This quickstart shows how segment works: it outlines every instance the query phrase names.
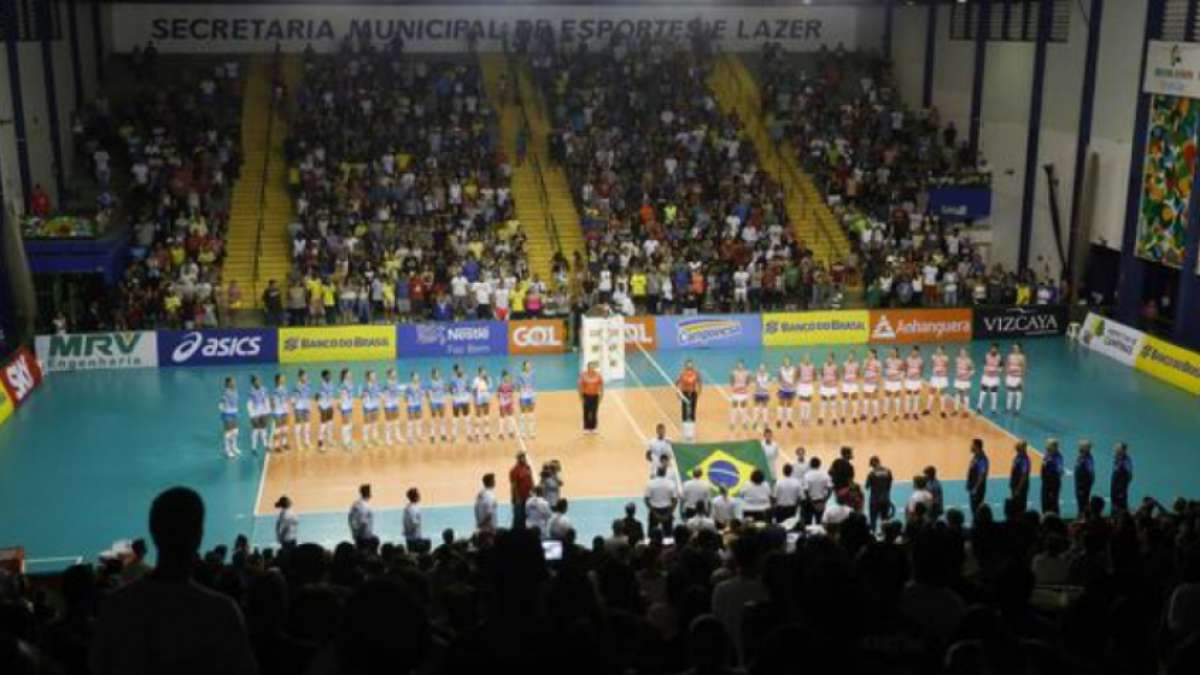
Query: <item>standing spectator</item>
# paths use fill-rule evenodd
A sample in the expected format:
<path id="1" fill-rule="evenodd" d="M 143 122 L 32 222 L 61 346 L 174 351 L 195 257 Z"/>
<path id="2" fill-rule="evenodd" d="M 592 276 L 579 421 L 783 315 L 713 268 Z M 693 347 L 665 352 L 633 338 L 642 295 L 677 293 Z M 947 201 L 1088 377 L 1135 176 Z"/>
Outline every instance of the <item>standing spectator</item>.
<path id="1" fill-rule="evenodd" d="M 295 278 L 288 288 L 287 304 L 288 318 L 288 325 L 293 326 L 301 326 L 305 324 L 305 318 L 308 306 L 308 302 L 307 291 L 301 279 Z"/>
<path id="2" fill-rule="evenodd" d="M 1018 441 L 1015 446 L 1014 451 L 1015 452 L 1010 472 L 1010 496 L 1017 513 L 1024 513 L 1028 507 L 1029 480 L 1031 471 L 1031 465 L 1027 450 L 1027 444 L 1023 441 Z"/>
<path id="3" fill-rule="evenodd" d="M 583 425 L 585 434 L 593 435 L 597 433 L 599 405 L 603 397 L 604 389 L 603 377 L 597 370 L 597 362 L 590 361 L 585 372 L 580 375 L 578 386 L 583 412 Z"/>
<path id="4" fill-rule="evenodd" d="M 707 506 L 711 499 L 711 484 L 703 478 L 703 471 L 699 466 L 693 469 L 691 478 L 683 483 L 681 491 L 681 512 L 685 513 L 690 510 L 696 510 L 700 504 Z"/>
<path id="5" fill-rule="evenodd" d="M 422 529 L 423 517 L 419 504 L 421 500 L 420 494 L 417 488 L 411 486 L 406 493 L 407 503 L 403 510 L 402 519 L 403 534 L 406 546 L 410 552 L 416 553 L 428 550 L 429 542 L 424 539 Z"/>
<path id="6" fill-rule="evenodd" d="M 876 456 L 872 456 L 869 460 L 869 470 L 866 481 L 866 487 L 869 493 L 869 523 L 872 531 L 875 531 L 877 524 L 880 520 L 889 520 L 892 516 L 894 509 L 890 493 L 893 482 L 893 475 L 890 469 L 882 465 L 880 459 Z"/>
<path id="7" fill-rule="evenodd" d="M 711 601 L 712 612 L 725 628 L 725 633 L 733 639 L 738 656 L 739 663 L 744 658 L 742 620 L 748 603 L 762 603 L 770 599 L 767 589 L 759 579 L 759 569 L 762 552 L 761 535 L 750 535 L 738 537 L 733 546 L 733 559 L 735 576 L 720 583 L 713 589 Z"/>
<path id="8" fill-rule="evenodd" d="M 674 512 L 679 500 L 675 483 L 667 477 L 666 468 L 659 467 L 654 477 L 648 482 L 645 492 L 644 501 L 649 511 L 649 525 L 653 530 L 656 526 L 665 534 L 672 531 Z"/>
<path id="9" fill-rule="evenodd" d="M 804 486 L 801 480 L 794 475 L 794 468 L 792 464 L 786 462 L 782 468 L 782 476 L 775 484 L 773 490 L 774 518 L 775 522 L 782 522 L 796 515 L 804 490 Z"/>
<path id="10" fill-rule="evenodd" d="M 30 199 L 30 210 L 33 215 L 42 218 L 47 218 L 51 213 L 51 201 L 48 194 L 40 183 L 34 185 L 34 189 Z"/>
<path id="11" fill-rule="evenodd" d="M 906 508 L 906 516 L 910 519 L 921 519 L 929 516 L 933 501 L 933 496 L 927 489 L 927 480 L 924 475 L 916 475 L 913 480 L 913 491 L 910 496 Z"/>
<path id="12" fill-rule="evenodd" d="M 986 497 L 987 485 L 990 466 L 989 460 L 984 450 L 983 440 L 975 437 L 972 441 L 971 451 L 972 455 L 968 470 L 967 481 L 967 487 L 972 518 L 975 518 Z"/>
<path id="13" fill-rule="evenodd" d="M 1074 468 L 1075 493 L 1077 508 L 1077 517 L 1082 518 L 1086 513 L 1091 500 L 1091 495 L 1095 479 L 1094 459 L 1091 452 L 1092 448 L 1091 442 L 1087 440 L 1081 440 L 1078 445 L 1078 453 Z"/>
<path id="14" fill-rule="evenodd" d="M 288 496 L 284 495 L 277 500 L 275 507 L 279 509 L 276 525 L 276 539 L 282 549 L 287 550 L 295 547 L 297 542 L 298 534 L 299 520 L 292 510 L 292 502 Z"/>
<path id="15" fill-rule="evenodd" d="M 1043 515 L 1052 513 L 1056 514 L 1060 513 L 1060 496 L 1063 468 L 1063 458 L 1059 448 L 1059 442 L 1055 439 L 1049 439 L 1046 444 L 1046 453 L 1043 459 L 1041 471 L 1041 510 Z"/>
<path id="16" fill-rule="evenodd" d="M 93 636 L 89 661 L 90 672 L 96 675 L 125 675 L 133 673 L 222 673 L 226 675 L 254 675 L 258 671 L 242 614 L 235 601 L 226 595 L 202 586 L 192 579 L 202 540 L 205 510 L 201 497 L 191 489 L 176 486 L 158 495 L 151 506 L 149 527 L 157 552 L 157 566 L 152 574 L 113 593 L 104 604 Z"/>
<path id="17" fill-rule="evenodd" d="M 929 465 L 923 470 L 923 474 L 926 480 L 926 488 L 932 496 L 932 500 L 930 506 L 930 515 L 932 519 L 940 518 L 944 512 L 944 493 L 942 485 L 937 476 L 937 471 L 936 467 Z"/>
<path id="18" fill-rule="evenodd" d="M 550 518 L 547 528 L 547 535 L 549 539 L 560 541 L 566 541 L 571 538 L 573 531 L 573 527 L 567 515 L 569 505 L 568 500 L 564 498 L 560 498 L 553 507 L 553 512 Z"/>
<path id="19" fill-rule="evenodd" d="M 512 529 L 519 530 L 526 528 L 526 503 L 533 490 L 533 479 L 532 472 L 524 452 L 518 452 L 516 456 L 516 463 L 509 472 L 510 491 L 513 510 L 512 523 Z"/>
<path id="20" fill-rule="evenodd" d="M 554 505 L 561 496 L 561 490 L 564 482 L 561 476 L 561 466 L 558 460 L 551 460 L 543 465 L 539 477 L 540 485 L 543 489 L 543 495 L 550 505 Z"/>
<path id="21" fill-rule="evenodd" d="M 835 492 L 848 488 L 853 481 L 855 476 L 854 468 L 852 463 L 853 455 L 852 447 L 844 446 L 840 449 L 839 457 L 830 464 L 829 475 Z"/>
<path id="22" fill-rule="evenodd" d="M 283 321 L 283 302 L 281 290 L 279 289 L 276 279 L 269 280 L 267 288 L 263 291 L 262 300 L 263 305 L 266 315 L 266 320 L 269 325 L 276 326 L 282 325 Z"/>
<path id="23" fill-rule="evenodd" d="M 348 520 L 352 538 L 356 545 L 361 547 L 369 544 L 374 538 L 374 515 L 369 503 L 371 499 L 371 484 L 364 484 L 359 487 L 359 498 L 353 504 L 349 513 Z"/>
<path id="24" fill-rule="evenodd" d="M 820 522 L 824 511 L 825 505 L 833 488 L 832 481 L 828 473 L 821 468 L 821 461 L 819 457 L 812 457 L 809 461 L 809 468 L 805 473 L 802 480 L 805 490 L 805 498 L 802 505 L 802 523 L 806 525 L 815 524 Z"/>
<path id="25" fill-rule="evenodd" d="M 630 502 L 625 505 L 625 516 L 619 521 L 621 524 L 621 530 L 628 542 L 630 546 L 635 546 L 645 539 L 645 530 L 643 525 L 636 517 L 636 503 Z"/>
<path id="26" fill-rule="evenodd" d="M 729 495 L 726 486 L 718 486 L 718 493 L 712 503 L 712 516 L 719 529 L 727 528 L 733 521 L 742 519 L 742 500 L 738 497 Z"/>
<path id="27" fill-rule="evenodd" d="M 486 473 L 482 478 L 482 487 L 477 494 L 474 506 L 474 513 L 477 531 L 484 532 L 494 532 L 497 526 L 497 517 L 498 503 L 494 493 L 495 483 L 495 477 L 493 473 Z"/>
<path id="28" fill-rule="evenodd" d="M 1113 513 L 1117 513 L 1121 511 L 1128 511 L 1128 491 L 1133 479 L 1133 463 L 1125 442 L 1118 442 L 1115 447 L 1110 489 L 1110 502 Z"/>
<path id="29" fill-rule="evenodd" d="M 536 531 L 540 537 L 544 539 L 548 536 L 548 528 L 552 513 L 551 506 L 544 496 L 545 491 L 543 486 L 539 485 L 534 488 L 532 493 L 525 505 L 525 525 L 528 529 Z"/>

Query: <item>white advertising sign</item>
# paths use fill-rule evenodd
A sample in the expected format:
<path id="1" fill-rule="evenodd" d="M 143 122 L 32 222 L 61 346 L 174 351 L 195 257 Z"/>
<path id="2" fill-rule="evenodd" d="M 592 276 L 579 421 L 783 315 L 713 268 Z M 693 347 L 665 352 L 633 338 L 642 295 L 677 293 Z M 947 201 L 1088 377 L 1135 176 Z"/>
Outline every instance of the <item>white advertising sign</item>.
<path id="1" fill-rule="evenodd" d="M 333 51 L 347 39 L 369 38 L 378 45 L 402 36 L 407 52 L 466 52 L 468 35 L 477 34 L 479 51 L 501 51 L 506 34 L 511 41 L 519 24 L 549 26 L 560 36 L 596 46 L 616 35 L 686 36 L 698 20 L 721 48 L 731 51 L 758 51 L 765 41 L 780 42 L 793 51 L 815 51 L 821 47 L 853 49 L 876 46 L 881 38 L 875 9 L 849 7 L 678 5 L 578 5 L 522 4 L 518 2 L 475 5 L 435 4 L 402 5 L 308 4 L 160 4 L 118 3 L 111 5 L 114 49 L 123 53 L 152 40 L 161 53 L 272 53 L 278 44 L 284 52 L 302 52 L 309 44 L 317 51 Z"/>
<path id="2" fill-rule="evenodd" d="M 1143 87 L 1145 93 L 1168 95 L 1190 98 L 1200 98 L 1200 44 L 1175 42 L 1150 41 L 1147 48 L 1147 56 Z"/>
<path id="3" fill-rule="evenodd" d="M 1079 341 L 1092 350 L 1132 367 L 1135 363 L 1145 338 L 1144 333 L 1097 314 L 1089 313 L 1078 335 Z"/>
<path id="4" fill-rule="evenodd" d="M 41 335 L 36 337 L 35 344 L 38 358 L 46 372 L 111 369 L 152 368 L 158 366 L 158 355 L 156 335 L 153 331 Z"/>

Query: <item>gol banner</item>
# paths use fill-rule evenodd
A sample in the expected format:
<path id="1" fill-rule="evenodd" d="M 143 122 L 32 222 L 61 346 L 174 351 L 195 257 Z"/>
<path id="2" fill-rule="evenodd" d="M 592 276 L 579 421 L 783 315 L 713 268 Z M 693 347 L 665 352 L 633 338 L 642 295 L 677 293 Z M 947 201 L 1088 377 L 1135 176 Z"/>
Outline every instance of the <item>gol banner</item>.
<path id="1" fill-rule="evenodd" d="M 564 321 L 560 319 L 539 319 L 535 320 L 516 320 L 508 322 L 508 350 L 510 354 L 557 354 L 566 352 L 566 326 Z"/>

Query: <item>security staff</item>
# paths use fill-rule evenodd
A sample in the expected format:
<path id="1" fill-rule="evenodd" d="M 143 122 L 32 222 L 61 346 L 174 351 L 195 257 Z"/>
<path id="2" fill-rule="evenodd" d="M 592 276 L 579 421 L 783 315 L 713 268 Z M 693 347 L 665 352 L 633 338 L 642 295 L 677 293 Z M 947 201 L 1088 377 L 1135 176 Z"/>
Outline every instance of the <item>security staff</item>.
<path id="1" fill-rule="evenodd" d="M 990 468 L 989 460 L 984 450 L 983 439 L 975 438 L 972 442 L 971 450 L 972 456 L 969 466 L 967 478 L 967 486 L 971 511 L 973 518 L 984 502 L 986 495 L 988 476 Z"/>
<path id="2" fill-rule="evenodd" d="M 1133 478 L 1133 466 L 1132 459 L 1128 453 L 1127 444 L 1122 441 L 1115 446 L 1110 491 L 1110 498 L 1111 508 L 1113 512 L 1128 510 L 1128 491 Z"/>
<path id="3" fill-rule="evenodd" d="M 1090 503 L 1091 495 L 1095 479 L 1094 459 L 1091 452 L 1092 448 L 1091 442 L 1087 440 L 1080 440 L 1078 447 L 1078 455 L 1074 467 L 1075 494 L 1077 505 L 1077 516 L 1081 517 L 1085 514 Z"/>
<path id="4" fill-rule="evenodd" d="M 1030 459 L 1027 452 L 1027 445 L 1025 441 L 1018 441 L 1014 449 L 1015 453 L 1010 473 L 1010 497 L 1015 507 L 1022 513 L 1027 510 L 1028 502 L 1029 481 L 1031 468 Z"/>
<path id="5" fill-rule="evenodd" d="M 371 497 L 371 484 L 364 484 L 359 487 L 360 498 L 354 502 L 348 516 L 348 521 L 353 541 L 360 546 L 367 544 L 374 538 L 373 526 L 374 520 L 372 511 L 369 504 Z"/>
<path id="6" fill-rule="evenodd" d="M 866 487 L 869 493 L 869 519 L 871 530 L 875 531 L 878 521 L 891 519 L 894 509 L 890 493 L 893 481 L 893 475 L 891 470 L 881 464 L 880 459 L 876 456 L 872 456 L 869 460 L 870 469 L 866 478 Z"/>
<path id="7" fill-rule="evenodd" d="M 688 359 L 685 363 L 682 371 L 675 382 L 681 397 L 681 419 L 685 440 L 692 441 L 695 437 L 695 427 L 696 413 L 699 397 L 702 391 L 702 379 L 692 360 Z"/>
<path id="8" fill-rule="evenodd" d="M 1046 444 L 1046 450 L 1041 469 L 1041 510 L 1043 514 L 1053 513 L 1060 514 L 1060 496 L 1064 461 L 1059 448 L 1059 442 L 1055 439 L 1049 439 Z"/>
<path id="9" fill-rule="evenodd" d="M 674 512 L 679 500 L 675 482 L 668 478 L 665 467 L 660 467 L 656 472 L 655 477 L 648 482 L 645 492 L 644 501 L 649 511 L 649 524 L 651 528 L 658 527 L 665 537 L 673 530 Z"/>
<path id="10" fill-rule="evenodd" d="M 578 383 L 580 399 L 582 404 L 584 433 L 589 435 L 597 433 L 598 419 L 598 409 L 604 393 L 604 384 L 602 375 L 596 370 L 598 362 L 590 361 L 585 372 L 581 374 Z"/>

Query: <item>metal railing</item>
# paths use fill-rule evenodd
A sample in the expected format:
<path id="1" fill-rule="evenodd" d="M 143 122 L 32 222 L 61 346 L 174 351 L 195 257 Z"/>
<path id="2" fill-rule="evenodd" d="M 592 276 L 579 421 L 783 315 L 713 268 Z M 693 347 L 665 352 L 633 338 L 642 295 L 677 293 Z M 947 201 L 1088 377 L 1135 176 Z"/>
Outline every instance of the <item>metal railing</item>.
<path id="1" fill-rule="evenodd" d="M 521 84 L 520 71 L 517 66 L 516 55 L 512 53 L 505 53 L 505 58 L 508 75 L 512 84 L 514 99 L 520 112 L 520 122 L 527 135 L 524 161 L 529 161 L 533 168 L 537 184 L 539 201 L 543 211 L 543 225 L 554 246 L 556 253 L 563 255 L 561 240 L 556 221 L 551 211 L 549 193 L 539 155 L 535 148 L 535 141 L 532 134 L 533 130 Z M 531 82 L 532 96 L 537 97 L 538 103 L 543 107 L 535 84 Z"/>
<path id="2" fill-rule="evenodd" d="M 278 52 L 273 55 L 268 77 L 267 89 L 268 101 L 268 115 L 266 131 L 264 142 L 265 148 L 261 170 L 261 181 L 258 198 L 256 231 L 251 283 L 251 306 L 259 300 L 258 285 L 260 264 L 262 253 L 263 232 L 265 227 L 266 195 L 271 157 L 273 130 L 277 104 L 274 94 L 273 78 L 277 68 L 282 68 L 282 60 Z M 247 140 L 242 138 L 244 148 Z"/>

